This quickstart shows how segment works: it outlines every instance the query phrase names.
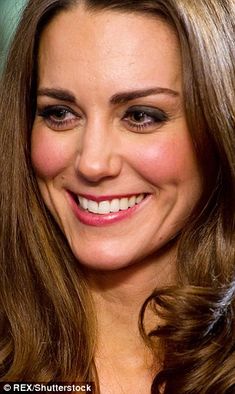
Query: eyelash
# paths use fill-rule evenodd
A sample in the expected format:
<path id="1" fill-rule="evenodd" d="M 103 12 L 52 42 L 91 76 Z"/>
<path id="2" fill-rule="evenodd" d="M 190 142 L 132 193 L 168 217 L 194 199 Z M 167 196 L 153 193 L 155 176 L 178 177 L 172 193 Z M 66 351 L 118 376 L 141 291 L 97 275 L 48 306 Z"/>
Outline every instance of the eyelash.
<path id="1" fill-rule="evenodd" d="M 150 132 L 157 127 L 159 128 L 161 126 L 169 120 L 169 115 L 165 112 L 157 108 L 152 107 L 140 106 L 133 106 L 128 109 L 125 113 L 122 119 L 127 125 L 131 129 L 137 132 L 142 132 L 146 130 L 146 129 L 150 129 L 149 133 Z M 77 114 L 70 108 L 65 106 L 57 105 L 47 106 L 37 111 L 37 115 L 43 118 L 48 126 L 52 128 L 52 129 L 65 131 L 76 127 L 74 123 L 75 120 L 79 121 L 82 118 Z M 133 120 L 134 116 L 138 116 L 144 118 L 149 118 L 149 120 L 138 124 L 138 119 Z M 55 117 L 60 117 L 59 113 L 63 116 L 72 115 L 72 119 L 55 120 Z"/>
<path id="2" fill-rule="evenodd" d="M 41 117 L 42 117 L 49 126 L 50 127 L 56 129 L 60 129 L 65 130 L 62 128 L 67 127 L 69 128 L 71 123 L 72 129 L 73 127 L 74 117 L 78 119 L 79 121 L 80 117 L 80 116 L 74 112 L 71 108 L 64 106 L 52 105 L 54 106 L 46 106 L 45 108 L 39 109 L 38 108 L 37 115 Z M 53 119 L 53 117 L 59 116 L 58 112 L 63 113 L 64 117 L 67 114 L 73 115 L 72 119 L 58 120 Z"/>
<path id="3" fill-rule="evenodd" d="M 152 128 L 151 126 L 155 127 L 153 128 L 159 127 L 165 123 L 169 120 L 169 115 L 165 112 L 157 108 L 152 107 L 140 106 L 133 106 L 127 110 L 123 119 L 129 126 L 130 127 L 135 129 L 140 132 L 146 130 L 144 129 Z M 140 124 L 134 122 L 138 122 L 138 120 L 134 120 L 130 121 L 130 118 L 135 116 L 133 115 L 137 115 L 147 118 L 145 117 L 152 119 Z"/>

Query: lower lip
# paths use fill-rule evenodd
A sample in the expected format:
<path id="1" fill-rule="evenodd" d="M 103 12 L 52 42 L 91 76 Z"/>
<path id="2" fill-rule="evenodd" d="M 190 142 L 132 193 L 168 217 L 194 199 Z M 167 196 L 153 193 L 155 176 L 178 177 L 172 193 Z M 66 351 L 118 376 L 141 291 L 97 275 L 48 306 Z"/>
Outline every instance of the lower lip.
<path id="1" fill-rule="evenodd" d="M 80 222 L 86 225 L 98 227 L 99 226 L 103 226 L 119 222 L 130 217 L 142 208 L 149 199 L 150 195 L 148 195 L 138 204 L 126 210 L 121 210 L 115 213 L 103 214 L 102 215 L 93 213 L 83 209 L 78 205 L 71 194 L 67 192 L 72 209 L 75 215 Z"/>

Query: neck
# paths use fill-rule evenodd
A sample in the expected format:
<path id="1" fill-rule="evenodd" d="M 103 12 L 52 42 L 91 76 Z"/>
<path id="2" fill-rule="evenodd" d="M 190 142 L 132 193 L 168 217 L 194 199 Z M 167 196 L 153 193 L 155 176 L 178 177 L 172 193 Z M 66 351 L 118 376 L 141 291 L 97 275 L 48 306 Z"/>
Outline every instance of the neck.
<path id="1" fill-rule="evenodd" d="M 138 324 L 140 310 L 144 302 L 154 289 L 159 288 L 175 283 L 175 276 L 176 246 L 171 246 L 154 255 L 123 269 L 112 271 L 90 271 L 86 272 L 86 276 L 94 301 L 95 307 L 97 312 L 98 338 L 96 356 L 96 364 L 98 373 L 100 378 L 101 386 L 105 386 L 106 382 L 112 381 L 112 392 L 116 393 L 115 388 L 117 381 L 122 382 L 125 387 L 125 377 L 128 382 L 141 381 L 144 387 L 149 386 L 156 372 L 160 367 L 159 361 L 153 359 L 153 355 L 145 344 L 140 334 Z M 157 322 L 157 317 L 151 313 L 147 312 L 145 318 L 144 325 L 147 330 L 156 326 Z M 106 393 L 105 388 L 102 392 Z"/>
<path id="2" fill-rule="evenodd" d="M 177 243 L 168 245 L 157 253 L 150 256 L 140 261 L 123 268 L 116 270 L 86 270 L 85 274 L 88 281 L 88 284 L 96 302 L 97 297 L 110 305 L 114 304 L 118 304 L 122 307 L 129 307 L 133 310 L 133 303 L 138 306 L 140 300 L 142 303 L 149 294 L 156 288 L 160 288 L 175 283 L 175 265 L 177 249 Z"/>
<path id="3" fill-rule="evenodd" d="M 134 334 L 138 333 L 138 319 L 141 307 L 146 299 L 152 292 L 156 288 L 160 288 L 171 284 L 175 282 L 175 270 L 176 246 L 171 246 L 154 255 L 143 260 L 128 267 L 113 271 L 88 271 L 86 274 L 97 311 L 97 317 L 100 336 L 105 338 L 105 342 L 112 337 L 118 332 L 119 338 L 122 332 L 126 340 Z M 115 330 L 110 329 L 115 326 Z"/>

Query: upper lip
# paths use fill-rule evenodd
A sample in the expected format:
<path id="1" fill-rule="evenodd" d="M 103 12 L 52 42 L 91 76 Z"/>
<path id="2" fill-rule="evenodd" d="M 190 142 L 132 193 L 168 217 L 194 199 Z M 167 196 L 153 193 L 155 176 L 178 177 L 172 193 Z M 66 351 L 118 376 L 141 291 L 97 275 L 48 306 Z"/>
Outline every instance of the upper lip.
<path id="1" fill-rule="evenodd" d="M 74 194 L 77 196 L 83 197 L 89 200 L 92 200 L 97 202 L 104 201 L 110 201 L 114 199 L 129 198 L 133 196 L 137 196 L 141 194 L 145 194 L 145 195 L 147 194 L 142 192 L 136 193 L 121 194 L 117 195 L 118 194 L 112 195 L 103 195 L 97 196 L 88 194 L 78 193 L 74 193 L 73 191 L 73 195 Z"/>

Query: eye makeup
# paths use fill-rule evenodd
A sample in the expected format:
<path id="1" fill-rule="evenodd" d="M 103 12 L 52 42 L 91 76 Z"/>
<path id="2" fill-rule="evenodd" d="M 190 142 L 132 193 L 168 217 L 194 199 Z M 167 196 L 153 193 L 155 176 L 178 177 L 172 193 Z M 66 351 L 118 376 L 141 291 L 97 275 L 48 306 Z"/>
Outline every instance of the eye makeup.
<path id="1" fill-rule="evenodd" d="M 169 114 L 164 111 L 154 107 L 148 106 L 134 105 L 136 106 L 129 107 L 124 116 L 123 119 L 127 124 L 129 128 L 140 132 L 147 131 L 151 131 L 157 127 L 161 126 L 169 120 Z"/>
<path id="2" fill-rule="evenodd" d="M 167 122 L 170 118 L 170 114 L 156 107 L 150 106 L 139 105 L 135 105 L 128 108 L 125 112 L 121 119 L 127 129 L 132 132 L 146 133 L 150 133 L 159 128 Z M 47 126 L 53 130 L 59 131 L 63 131 L 70 130 L 78 126 L 81 122 L 82 116 L 76 112 L 68 106 L 64 105 L 49 105 L 38 108 L 37 112 L 37 116 L 41 117 L 44 121 Z"/>
<path id="3" fill-rule="evenodd" d="M 73 128 L 77 126 L 78 125 L 81 118 L 78 114 L 73 111 L 70 107 L 61 105 L 50 105 L 38 109 L 37 114 L 38 116 L 43 118 L 46 124 L 51 128 L 55 130 L 68 130 Z"/>

